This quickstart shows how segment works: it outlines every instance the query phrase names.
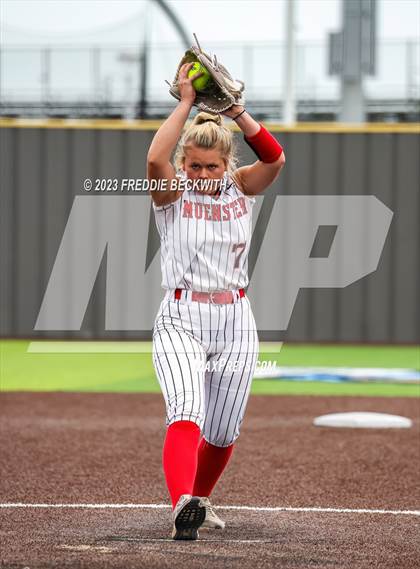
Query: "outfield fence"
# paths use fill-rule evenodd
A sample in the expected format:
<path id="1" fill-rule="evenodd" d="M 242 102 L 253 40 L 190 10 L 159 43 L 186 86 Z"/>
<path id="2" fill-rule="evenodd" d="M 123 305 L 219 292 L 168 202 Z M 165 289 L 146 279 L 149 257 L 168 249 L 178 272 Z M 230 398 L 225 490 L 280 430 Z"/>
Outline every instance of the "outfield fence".
<path id="1" fill-rule="evenodd" d="M 248 289 L 261 339 L 309 342 L 363 342 L 414 343 L 420 338 L 419 289 L 420 231 L 418 219 L 420 208 L 420 142 L 418 125 L 360 127 L 352 129 L 338 125 L 304 125 L 294 129 L 270 128 L 285 148 L 287 163 L 278 180 L 257 201 L 254 219 L 255 226 L 249 260 L 250 284 Z M 143 122 L 39 122 L 3 120 L 0 126 L 1 146 L 1 335 L 5 337 L 150 339 L 153 321 L 162 297 L 158 236 L 148 193 L 118 193 L 118 208 L 125 247 L 116 254 L 109 244 L 95 270 L 91 289 L 86 289 L 79 323 L 72 320 L 74 295 L 82 277 L 80 260 L 101 232 L 100 216 L 117 196 L 111 192 L 87 192 L 83 185 L 86 179 L 144 179 L 147 150 L 158 124 Z M 77 204 L 87 204 L 94 204 L 88 227 L 90 238 L 75 250 L 67 268 L 66 284 L 60 290 L 59 306 L 52 307 L 52 321 L 57 322 L 57 311 L 68 312 L 71 326 L 35 327 L 69 222 L 69 216 Z M 350 259 L 343 254 L 335 267 L 335 279 L 322 286 L 322 262 L 327 265 L 339 238 L 342 223 L 356 198 L 363 198 L 361 219 L 349 226 L 356 250 Z M 366 274 L 347 285 L 343 275 L 375 246 L 375 216 L 371 204 L 389 216 L 389 225 L 384 234 L 376 265 L 366 264 Z M 304 198 L 314 207 L 304 209 L 306 217 L 282 217 L 284 198 Z M 308 260 L 303 280 L 297 282 L 293 272 L 300 248 L 297 227 L 306 242 Z M 324 218 L 322 198 L 347 198 L 333 223 Z M 296 299 L 286 327 L 284 309 L 285 297 L 295 287 Z M 242 163 L 251 163 L 256 159 L 236 132 Z M 111 301 L 109 296 L 114 276 L 119 288 L 118 298 Z M 137 283 L 130 278 L 133 258 L 136 264 Z M 126 306 L 129 298 L 135 297 L 134 307 Z M 110 313 L 118 313 L 120 305 L 123 319 Z"/>

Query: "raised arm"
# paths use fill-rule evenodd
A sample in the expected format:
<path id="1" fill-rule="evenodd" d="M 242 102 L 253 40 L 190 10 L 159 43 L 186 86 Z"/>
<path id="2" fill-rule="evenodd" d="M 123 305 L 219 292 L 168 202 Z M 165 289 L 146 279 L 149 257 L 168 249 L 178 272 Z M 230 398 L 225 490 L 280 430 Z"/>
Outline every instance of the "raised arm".
<path id="1" fill-rule="evenodd" d="M 192 63 L 182 65 L 180 70 L 178 82 L 182 99 L 177 106 L 159 128 L 153 139 L 147 155 L 147 175 L 148 179 L 167 180 L 166 190 L 152 191 L 151 196 L 155 204 L 159 206 L 169 204 L 179 198 L 183 190 L 170 191 L 171 183 L 176 176 L 175 170 L 171 162 L 171 156 L 181 135 L 184 126 L 189 116 L 196 93 L 191 82 L 203 73 L 196 74 L 192 77 L 188 78 L 188 72 L 193 64 Z"/>
<path id="2" fill-rule="evenodd" d="M 235 105 L 223 113 L 234 120 L 244 134 L 244 138 L 248 145 L 252 148 L 259 158 L 255 163 L 237 169 L 235 173 L 239 180 L 243 192 L 247 195 L 255 195 L 264 191 L 278 176 L 285 163 L 285 156 L 282 147 L 270 133 L 259 123 L 253 119 L 251 115 L 240 106 Z"/>

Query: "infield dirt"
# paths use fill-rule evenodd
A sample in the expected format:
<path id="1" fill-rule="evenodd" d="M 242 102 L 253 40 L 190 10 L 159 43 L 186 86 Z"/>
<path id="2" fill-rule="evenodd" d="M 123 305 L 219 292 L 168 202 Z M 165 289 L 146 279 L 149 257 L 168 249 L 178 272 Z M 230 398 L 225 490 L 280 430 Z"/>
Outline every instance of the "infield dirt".
<path id="1" fill-rule="evenodd" d="M 420 567 L 420 516 L 402 514 L 237 510 L 220 508 L 217 512 L 228 522 L 224 532 L 202 531 L 198 542 L 174 542 L 169 539 L 171 525 L 169 508 L 109 508 L 91 509 L 4 507 L 4 504 L 169 504 L 161 466 L 161 450 L 165 432 L 163 399 L 159 394 L 1 393 L 1 417 L 1 568 L 105 568 L 212 567 L 359 568 L 372 567 L 410 569 Z M 420 468 L 420 410 L 418 398 L 276 397 L 252 395 L 232 460 L 212 497 L 217 506 L 306 507 L 395 510 L 420 510 L 419 472 Z M 374 411 L 405 415 L 414 421 L 414 428 L 401 430 L 325 429 L 312 427 L 312 418 L 325 412 Z"/>

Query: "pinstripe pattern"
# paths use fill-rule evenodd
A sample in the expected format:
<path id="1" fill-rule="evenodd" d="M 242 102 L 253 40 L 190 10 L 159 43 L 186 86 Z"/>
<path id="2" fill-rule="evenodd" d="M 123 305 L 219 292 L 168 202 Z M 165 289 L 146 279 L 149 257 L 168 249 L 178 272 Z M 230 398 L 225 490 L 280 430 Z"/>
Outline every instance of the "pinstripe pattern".
<path id="1" fill-rule="evenodd" d="M 184 288 L 207 292 L 240 288 L 245 288 L 248 284 L 248 255 L 251 241 L 252 223 L 252 209 L 256 199 L 244 195 L 228 176 L 226 187 L 217 199 L 201 192 L 185 191 L 182 196 L 173 203 L 165 206 L 153 206 L 157 227 L 161 240 L 162 287 L 166 289 Z M 186 176 L 179 172 L 180 177 Z"/>
<path id="2" fill-rule="evenodd" d="M 247 267 L 252 227 L 252 209 L 255 199 L 246 197 L 230 179 L 218 198 L 196 192 L 186 192 L 172 205 L 153 208 L 161 241 L 162 285 L 167 290 L 156 317 L 153 330 L 153 363 L 166 403 L 166 425 L 181 420 L 193 421 L 200 427 L 206 440 L 218 446 L 229 446 L 238 437 L 248 399 L 259 350 L 258 335 L 249 300 L 246 296 L 226 305 L 208 304 L 191 301 L 191 291 L 211 292 L 217 290 L 233 290 L 246 287 L 248 283 Z M 186 289 L 179 301 L 174 298 L 174 288 Z M 225 216 L 217 213 L 213 214 L 213 205 L 219 205 Z"/>
<path id="3" fill-rule="evenodd" d="M 207 441 L 218 446 L 229 446 L 239 435 L 258 355 L 259 345 L 256 327 L 249 300 L 245 297 L 230 305 L 206 304 L 173 299 L 173 293 L 168 290 L 162 302 L 154 324 L 153 337 L 153 363 L 166 403 L 166 425 L 181 420 L 191 420 L 201 428 Z M 199 362 L 203 367 L 207 361 L 210 370 L 196 370 L 193 362 Z M 216 330 L 211 328 L 210 322 L 219 322 Z M 212 371 L 213 361 L 220 366 Z M 217 333 L 223 329 L 224 335 Z"/>

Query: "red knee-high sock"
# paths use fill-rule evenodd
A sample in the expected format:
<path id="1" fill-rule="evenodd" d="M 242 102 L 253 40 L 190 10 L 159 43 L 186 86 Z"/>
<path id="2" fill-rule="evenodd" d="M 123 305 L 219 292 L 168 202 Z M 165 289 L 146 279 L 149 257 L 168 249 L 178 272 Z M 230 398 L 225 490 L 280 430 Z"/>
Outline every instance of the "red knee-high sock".
<path id="1" fill-rule="evenodd" d="M 197 472 L 194 484 L 193 494 L 197 496 L 209 497 L 216 483 L 220 477 L 228 462 L 233 451 L 233 444 L 227 447 L 218 447 L 209 443 L 203 438 L 200 443 L 198 451 L 198 463 Z"/>
<path id="2" fill-rule="evenodd" d="M 167 485 L 173 506 L 174 508 L 179 498 L 183 494 L 192 494 L 197 467 L 197 453 L 200 436 L 200 428 L 194 423 L 190 421 L 179 421 L 172 424 L 168 427 L 163 449 L 163 467 Z"/>

